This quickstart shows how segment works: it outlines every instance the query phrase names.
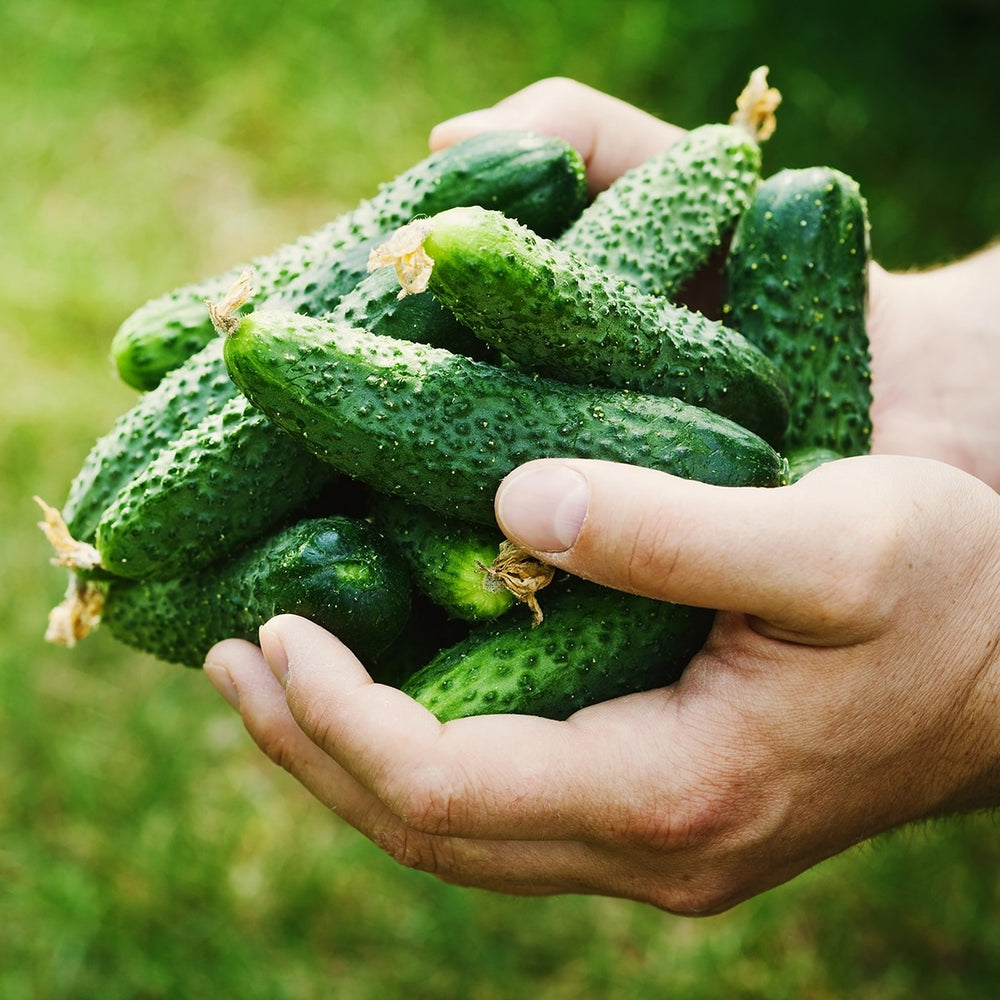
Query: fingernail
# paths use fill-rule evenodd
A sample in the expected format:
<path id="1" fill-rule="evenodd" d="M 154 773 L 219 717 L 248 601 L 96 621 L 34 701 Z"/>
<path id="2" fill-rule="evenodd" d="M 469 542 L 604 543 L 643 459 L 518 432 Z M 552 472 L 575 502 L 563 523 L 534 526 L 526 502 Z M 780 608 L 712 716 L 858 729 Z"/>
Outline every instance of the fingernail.
<path id="1" fill-rule="evenodd" d="M 589 500 L 589 484 L 583 475 L 568 465 L 547 460 L 528 463 L 514 471 L 499 487 L 495 506 L 497 519 L 504 532 L 530 548 L 542 552 L 563 552 L 575 543 L 586 516 Z"/>
<path id="2" fill-rule="evenodd" d="M 204 672 L 216 690 L 230 706 L 238 711 L 240 707 L 240 701 L 238 692 L 227 669 L 220 664 L 214 662 L 206 661 L 204 665 Z"/>
<path id="3" fill-rule="evenodd" d="M 258 637 L 261 650 L 273 675 L 281 685 L 285 688 L 289 669 L 287 653 L 279 636 L 269 628 L 269 622 L 259 628 Z"/>

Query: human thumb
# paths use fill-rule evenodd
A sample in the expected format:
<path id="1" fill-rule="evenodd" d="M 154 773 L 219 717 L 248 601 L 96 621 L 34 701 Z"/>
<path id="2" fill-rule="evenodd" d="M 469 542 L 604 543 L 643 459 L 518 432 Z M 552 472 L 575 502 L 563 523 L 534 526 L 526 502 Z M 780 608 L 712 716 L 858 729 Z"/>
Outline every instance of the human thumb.
<path id="1" fill-rule="evenodd" d="M 643 467 L 591 460 L 539 459 L 516 468 L 498 488 L 495 507 L 498 523 L 508 537 L 552 565 L 611 587 L 679 603 L 747 613 L 794 637 L 814 631 L 818 622 L 830 622 L 830 601 L 849 587 L 856 567 L 864 563 L 863 545 L 879 532 L 880 522 L 889 530 L 890 509 L 869 508 L 864 531 L 856 530 L 860 487 L 856 476 L 827 475 L 821 489 L 804 479 L 794 486 L 777 488 L 721 487 L 683 479 Z"/>

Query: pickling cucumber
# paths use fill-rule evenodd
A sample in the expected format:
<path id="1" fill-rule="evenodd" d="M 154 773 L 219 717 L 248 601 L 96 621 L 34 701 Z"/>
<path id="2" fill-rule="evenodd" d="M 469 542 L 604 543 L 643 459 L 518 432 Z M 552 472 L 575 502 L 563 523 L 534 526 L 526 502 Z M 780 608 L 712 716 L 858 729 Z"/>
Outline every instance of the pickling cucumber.
<path id="1" fill-rule="evenodd" d="M 871 439 L 871 372 L 866 320 L 869 255 L 869 224 L 866 204 L 857 181 L 835 168 L 820 166 L 785 169 L 763 180 L 736 228 L 726 263 L 724 320 L 767 353 L 782 370 L 789 387 L 789 419 L 783 448 L 789 452 L 805 448 L 826 448 L 845 457 L 869 452 Z"/>
<path id="2" fill-rule="evenodd" d="M 394 265 L 405 293 L 428 290 L 477 335 L 526 370 L 567 382 L 598 385 L 678 398 L 729 417 L 775 444 L 782 439 L 788 414 L 784 377 L 767 355 L 735 331 L 657 295 L 649 294 L 498 213 L 478 207 L 459 207 L 407 224 L 374 252 L 371 266 Z"/>
<path id="3" fill-rule="evenodd" d="M 95 532 L 95 544 L 105 571 L 132 579 L 162 579 L 190 573 L 210 564 L 302 511 L 307 503 L 334 484 L 338 473 L 281 431 L 243 395 L 237 394 L 221 409 L 179 435 L 123 487 L 102 515 Z"/>
<path id="4" fill-rule="evenodd" d="M 582 256 L 609 273 L 626 279 L 646 292 L 677 298 L 686 283 L 723 247 L 740 215 L 746 209 L 761 175 L 762 158 L 761 143 L 772 135 L 780 93 L 767 85 L 767 67 L 757 69 L 737 101 L 737 110 L 728 123 L 707 123 L 688 131 L 673 145 L 622 174 L 594 199 L 558 240 L 559 245 Z"/>
<path id="5" fill-rule="evenodd" d="M 502 713 L 520 713 L 563 719 L 583 707 L 631 693 L 666 685 L 676 680 L 708 635 L 713 612 L 645 598 L 575 579 L 568 581 L 547 599 L 544 621 L 535 628 L 529 618 L 513 615 L 474 628 L 467 637 L 444 649 L 403 683 L 402 689 L 443 721 L 474 715 Z"/>
<path id="6" fill-rule="evenodd" d="M 414 587 L 454 618 L 465 621 L 495 620 L 515 603 L 513 593 L 502 587 L 490 586 L 486 571 L 496 558 L 504 537 L 496 526 L 480 525 L 453 518 L 443 518 L 422 505 L 412 504 L 395 497 L 380 495 L 373 501 L 372 518 L 377 527 L 398 546 L 407 562 Z"/>
<path id="7" fill-rule="evenodd" d="M 200 351 L 173 370 L 151 391 L 142 395 L 130 409 L 118 417 L 109 429 L 94 443 L 70 485 L 61 513 L 72 535 L 79 541 L 93 542 L 100 519 L 130 479 L 147 466 L 158 453 L 184 432 L 195 426 L 205 417 L 219 412 L 238 392 L 225 367 L 220 339 L 216 338 Z"/>
<path id="8" fill-rule="evenodd" d="M 546 235 L 556 236 L 580 213 L 586 198 L 585 167 L 578 153 L 562 140 L 521 131 L 502 131 L 477 135 L 427 157 L 391 181 L 380 186 L 375 194 L 321 228 L 252 261 L 262 299 L 273 297 L 280 306 L 314 314 L 328 311 L 364 274 L 370 241 L 381 239 L 412 218 L 456 205 L 479 204 L 501 210 Z M 213 338 L 215 332 L 205 313 L 204 302 L 220 300 L 247 267 L 241 264 L 225 273 L 184 286 L 149 301 L 127 317 L 113 338 L 110 355 L 123 381 L 143 391 L 155 386 L 162 376 Z"/>
<path id="9" fill-rule="evenodd" d="M 232 557 L 198 573 L 159 582 L 115 580 L 105 586 L 101 622 L 120 641 L 162 660 L 200 668 L 210 647 L 222 639 L 234 637 L 256 641 L 259 627 L 277 613 L 295 613 L 308 618 L 335 633 L 362 659 L 372 664 L 400 631 L 410 608 L 410 586 L 405 564 L 395 547 L 364 519 L 333 516 L 306 519 L 290 525 Z"/>
<path id="10" fill-rule="evenodd" d="M 569 455 L 633 463 L 720 485 L 774 486 L 783 482 L 784 460 L 759 437 L 731 420 L 676 399 L 579 386 L 508 370 L 436 348 L 374 335 L 366 331 L 292 313 L 262 311 L 230 318 L 223 354 L 233 379 L 250 401 L 305 447 L 347 475 L 381 491 L 430 507 L 441 515 L 494 525 L 493 498 L 501 479 L 516 466 L 532 458 Z"/>

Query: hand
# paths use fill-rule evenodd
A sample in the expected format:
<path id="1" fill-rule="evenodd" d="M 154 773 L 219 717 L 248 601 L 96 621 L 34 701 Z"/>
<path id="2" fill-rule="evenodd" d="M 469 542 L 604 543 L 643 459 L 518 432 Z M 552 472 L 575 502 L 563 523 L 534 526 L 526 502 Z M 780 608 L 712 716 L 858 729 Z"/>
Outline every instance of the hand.
<path id="1" fill-rule="evenodd" d="M 433 872 L 446 881 L 515 893 L 589 892 L 643 900 L 677 913 L 700 914 L 723 910 L 876 833 L 920 817 L 993 805 L 1000 801 L 1000 692 L 997 624 L 1000 620 L 1000 499 L 980 482 L 940 462 L 866 456 L 821 467 L 790 488 L 762 490 L 711 487 L 643 469 L 597 462 L 542 460 L 516 469 L 497 493 L 498 520 L 512 538 L 568 571 L 658 598 L 722 608 L 708 642 L 676 685 L 587 708 L 564 722 L 517 716 L 478 717 L 442 724 L 400 691 L 373 683 L 359 662 L 335 638 L 302 618 L 277 617 L 261 630 L 261 648 L 231 639 L 210 652 L 206 672 L 241 713 L 258 745 L 332 809 L 404 864 Z"/>
<path id="2" fill-rule="evenodd" d="M 870 272 L 869 331 L 873 377 L 873 451 L 934 458 L 954 464 L 1000 490 L 1000 393 L 995 392 L 990 374 L 1000 370 L 1000 245 L 963 261 L 930 271 L 894 274 L 873 263 Z M 439 124 L 431 133 L 430 146 L 439 149 L 471 134 L 494 128 L 529 128 L 564 138 L 578 149 L 587 163 L 591 194 L 603 189 L 626 170 L 672 145 L 685 131 L 621 101 L 572 80 L 555 78 L 542 80 L 488 108 Z M 712 315 L 719 315 L 720 287 L 701 283 L 693 290 L 691 304 Z"/>

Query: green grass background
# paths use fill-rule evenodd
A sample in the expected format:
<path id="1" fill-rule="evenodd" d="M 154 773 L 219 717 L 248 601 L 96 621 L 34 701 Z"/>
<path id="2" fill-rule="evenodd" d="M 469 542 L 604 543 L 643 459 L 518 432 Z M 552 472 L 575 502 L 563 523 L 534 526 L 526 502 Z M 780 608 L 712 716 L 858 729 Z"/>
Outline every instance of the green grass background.
<path id="1" fill-rule="evenodd" d="M 505 998 L 964 998 L 993 996 L 1000 977 L 1000 836 L 990 816 L 950 820 L 882 837 L 722 916 L 692 922 L 631 903 L 593 898 L 515 899 L 446 887 L 393 864 L 265 761 L 203 677 L 132 653 L 99 633 L 71 652 L 42 642 L 46 613 L 63 588 L 37 530 L 33 493 L 58 504 L 89 445 L 135 397 L 110 371 L 106 348 L 119 321 L 146 298 L 253 257 L 322 224 L 422 157 L 431 125 L 552 73 L 575 77 L 688 127 L 724 117 L 752 67 L 765 62 L 785 96 L 778 131 L 766 149 L 767 169 L 825 162 L 854 174 L 870 199 L 875 254 L 894 268 L 925 264 L 973 250 L 1000 233 L 1000 133 L 995 126 L 1000 25 L 995 2 L 845 1 L 820 8 L 790 0 L 635 0 L 469 4 L 468 0 L 264 3 L 35 0 L 0 6 L 0 954 L 0 995 L 9 1000 L 80 998 Z"/>

